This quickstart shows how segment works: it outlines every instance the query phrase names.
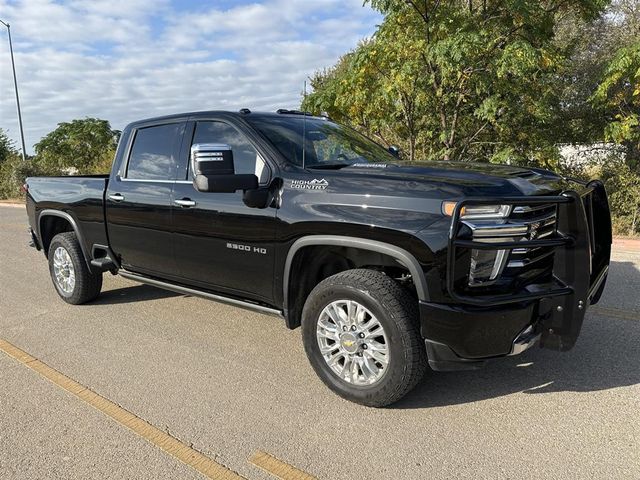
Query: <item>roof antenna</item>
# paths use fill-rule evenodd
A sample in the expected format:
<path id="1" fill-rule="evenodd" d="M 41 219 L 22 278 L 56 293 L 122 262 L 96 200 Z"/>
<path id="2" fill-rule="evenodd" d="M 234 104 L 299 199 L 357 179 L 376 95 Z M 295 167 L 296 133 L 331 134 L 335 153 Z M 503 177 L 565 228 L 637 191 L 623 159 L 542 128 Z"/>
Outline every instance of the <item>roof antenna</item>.
<path id="1" fill-rule="evenodd" d="M 306 144 L 306 112 L 303 112 L 303 141 L 302 148 L 303 146 L 302 155 L 302 168 L 305 169 Z M 305 104 L 306 100 L 307 93 L 306 89 L 307 83 L 305 79 L 304 83 L 303 98 L 303 105 Z"/>

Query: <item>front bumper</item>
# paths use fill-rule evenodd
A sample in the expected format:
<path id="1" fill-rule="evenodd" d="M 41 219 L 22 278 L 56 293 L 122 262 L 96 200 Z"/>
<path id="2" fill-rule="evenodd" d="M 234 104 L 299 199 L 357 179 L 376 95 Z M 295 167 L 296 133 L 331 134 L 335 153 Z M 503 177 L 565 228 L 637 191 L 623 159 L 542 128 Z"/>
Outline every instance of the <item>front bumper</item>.
<path id="1" fill-rule="evenodd" d="M 430 365 L 436 370 L 466 369 L 480 367 L 487 359 L 521 353 L 539 340 L 542 347 L 563 351 L 574 347 L 588 306 L 597 302 L 604 287 L 608 270 L 611 242 L 610 215 L 606 194 L 602 182 L 590 182 L 581 193 L 568 191 L 559 196 L 518 198 L 467 199 L 458 203 L 452 217 L 447 259 L 446 287 L 449 298 L 456 303 L 444 304 L 420 302 L 421 332 L 426 342 Z M 471 295 L 459 292 L 454 281 L 457 251 L 467 249 L 511 249 L 545 247 L 555 249 L 552 280 L 545 283 L 527 285 L 518 291 L 497 295 Z M 461 209 L 468 203 L 490 204 L 511 203 L 518 205 L 557 203 L 557 234 L 543 239 L 509 241 L 490 244 L 459 238 Z"/>
<path id="2" fill-rule="evenodd" d="M 431 368 L 440 371 L 476 369 L 483 366 L 488 359 L 504 356 L 519 354 L 536 344 L 541 335 L 540 314 L 539 304 L 533 303 L 525 306 L 478 310 L 457 306 L 450 306 L 420 302 L 420 313 L 423 335 Z"/>

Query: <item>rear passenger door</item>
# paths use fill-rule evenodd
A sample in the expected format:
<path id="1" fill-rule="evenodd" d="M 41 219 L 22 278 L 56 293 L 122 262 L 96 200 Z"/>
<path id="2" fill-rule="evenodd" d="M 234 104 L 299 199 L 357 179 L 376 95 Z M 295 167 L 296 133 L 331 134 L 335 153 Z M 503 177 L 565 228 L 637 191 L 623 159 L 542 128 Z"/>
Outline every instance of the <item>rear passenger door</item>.
<path id="1" fill-rule="evenodd" d="M 177 168 L 177 160 L 186 123 L 182 121 L 173 121 L 168 123 L 141 125 L 134 128 L 131 133 L 127 148 L 116 175 L 111 177 L 106 196 L 106 215 L 110 244 L 125 269 L 158 277 L 169 278 L 175 275 L 176 265 L 174 256 L 171 220 L 172 197 Z"/>

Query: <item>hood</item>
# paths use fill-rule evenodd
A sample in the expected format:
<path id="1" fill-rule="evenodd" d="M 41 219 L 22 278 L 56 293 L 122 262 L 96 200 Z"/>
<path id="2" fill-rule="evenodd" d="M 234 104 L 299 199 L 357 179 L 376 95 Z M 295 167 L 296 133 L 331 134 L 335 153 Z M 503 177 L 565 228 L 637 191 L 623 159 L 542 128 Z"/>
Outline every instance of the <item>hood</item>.
<path id="1" fill-rule="evenodd" d="M 357 175 L 364 174 L 370 177 L 376 177 L 384 183 L 383 179 L 407 182 L 407 187 L 419 188 L 419 184 L 428 187 L 437 187 L 447 196 L 458 197 L 479 195 L 488 196 L 552 195 L 560 193 L 568 185 L 564 178 L 550 171 L 536 168 L 468 162 L 449 162 L 442 161 L 405 164 L 356 164 L 342 169 L 340 173 Z"/>

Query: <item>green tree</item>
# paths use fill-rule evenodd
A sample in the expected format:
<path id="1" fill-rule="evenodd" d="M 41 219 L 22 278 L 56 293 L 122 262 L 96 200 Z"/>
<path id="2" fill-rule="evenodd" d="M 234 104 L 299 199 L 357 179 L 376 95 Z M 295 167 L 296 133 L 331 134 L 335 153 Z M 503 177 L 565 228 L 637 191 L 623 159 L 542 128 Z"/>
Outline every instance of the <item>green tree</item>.
<path id="1" fill-rule="evenodd" d="M 115 151 L 120 132 L 112 130 L 108 121 L 94 118 L 87 118 L 68 122 L 59 123 L 56 129 L 45 136 L 35 145 L 36 157 L 35 162 L 43 171 L 64 173 L 77 172 L 78 174 L 103 173 L 109 170 Z"/>
<path id="2" fill-rule="evenodd" d="M 598 174 L 603 180 L 608 193 L 613 220 L 614 233 L 620 235 L 628 235 L 632 236 L 640 233 L 640 175 L 637 170 L 633 168 L 620 156 L 612 155 L 599 169 Z"/>
<path id="3" fill-rule="evenodd" d="M 554 40 L 556 21 L 564 14 L 591 19 L 601 11 L 604 2 L 599 0 L 540 1 L 454 0 L 444 2 L 436 0 L 370 0 L 371 4 L 386 16 L 372 39 L 341 59 L 335 68 L 318 74 L 312 79 L 313 93 L 306 98 L 305 107 L 316 111 L 325 110 L 332 114 L 336 111 L 370 135 L 398 137 L 411 158 L 462 159 L 478 158 L 499 161 L 535 162 L 544 166 L 557 159 L 554 138 L 558 132 L 559 91 L 557 79 L 566 53 Z"/>
<path id="4" fill-rule="evenodd" d="M 15 146 L 15 142 L 9 138 L 6 132 L 0 127 L 0 165 L 7 161 L 13 157 L 18 155 L 18 151 Z"/>
<path id="5" fill-rule="evenodd" d="M 636 172 L 640 172 L 640 39 L 633 44 L 620 48 L 604 72 L 601 82 L 592 98 L 596 105 L 602 105 L 610 112 L 604 132 L 606 140 L 611 141 L 625 145 L 628 163 L 635 168 Z"/>
<path id="6" fill-rule="evenodd" d="M 566 59 L 557 80 L 560 87 L 560 101 L 559 124 L 563 126 L 557 133 L 557 141 L 565 143 L 591 143 L 604 141 L 606 127 L 620 112 L 619 106 L 612 100 L 615 88 L 608 92 L 604 91 L 603 80 L 616 70 L 621 73 L 619 69 L 612 66 L 617 57 L 630 59 L 629 51 L 640 37 L 640 0 L 614 0 L 596 20 L 587 20 L 574 15 L 566 15 L 559 18 L 555 36 L 557 45 L 566 52 Z M 615 135 L 606 135 L 606 141 L 616 141 Z"/>

